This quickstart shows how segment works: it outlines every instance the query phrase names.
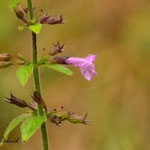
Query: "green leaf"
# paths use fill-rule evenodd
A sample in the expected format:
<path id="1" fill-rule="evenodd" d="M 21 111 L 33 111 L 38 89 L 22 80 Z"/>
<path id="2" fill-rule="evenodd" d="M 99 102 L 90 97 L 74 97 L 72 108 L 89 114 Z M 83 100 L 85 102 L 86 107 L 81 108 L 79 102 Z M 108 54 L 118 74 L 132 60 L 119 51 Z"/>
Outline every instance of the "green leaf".
<path id="1" fill-rule="evenodd" d="M 16 118 L 12 120 L 8 127 L 7 127 L 3 136 L 3 140 L 6 139 L 11 131 L 20 123 L 24 120 L 28 118 L 28 117 L 32 115 L 29 114 L 23 114 L 21 115 Z M 3 141 L 2 141 L 0 145 L 1 147 L 3 143 Z"/>
<path id="2" fill-rule="evenodd" d="M 9 125 L 6 129 L 4 135 L 4 139 L 8 137 L 9 133 L 20 123 L 25 119 L 29 117 L 30 116 L 32 115 L 29 114 L 23 114 L 17 117 L 18 118 L 13 119 Z"/>
<path id="3" fill-rule="evenodd" d="M 42 26 L 40 23 L 38 23 L 34 25 L 30 25 L 29 28 L 30 30 L 37 34 L 39 34 L 40 31 Z"/>
<path id="4" fill-rule="evenodd" d="M 12 11 L 16 5 L 16 4 L 20 2 L 20 0 L 12 0 L 9 6 L 10 10 Z"/>
<path id="5" fill-rule="evenodd" d="M 31 75 L 33 70 L 33 65 L 32 64 L 28 64 L 28 65 L 21 66 L 17 71 L 17 76 L 21 84 L 24 86 Z"/>
<path id="6" fill-rule="evenodd" d="M 29 120 L 24 121 L 24 122 L 21 126 L 22 139 L 23 141 L 27 141 L 36 131 L 41 125 L 43 123 L 46 121 L 46 117 L 44 116 L 33 116 L 28 119 Z"/>
<path id="7" fill-rule="evenodd" d="M 63 73 L 69 75 L 73 75 L 73 72 L 69 69 L 66 67 L 62 65 L 54 64 L 46 64 L 47 67 L 55 70 Z"/>

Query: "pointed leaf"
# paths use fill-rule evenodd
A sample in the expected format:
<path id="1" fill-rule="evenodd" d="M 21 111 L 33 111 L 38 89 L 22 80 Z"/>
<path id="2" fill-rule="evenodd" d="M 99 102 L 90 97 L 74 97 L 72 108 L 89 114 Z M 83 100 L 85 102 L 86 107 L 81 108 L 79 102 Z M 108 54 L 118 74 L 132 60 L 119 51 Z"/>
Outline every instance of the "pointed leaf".
<path id="1" fill-rule="evenodd" d="M 46 121 L 46 117 L 44 116 L 33 116 L 31 117 L 22 124 L 21 127 L 22 139 L 23 141 L 27 141 L 36 131 L 41 125 L 43 123 Z"/>
<path id="2" fill-rule="evenodd" d="M 42 26 L 40 23 L 38 23 L 34 25 L 30 25 L 29 28 L 30 30 L 37 34 L 39 34 L 40 31 Z"/>
<path id="3" fill-rule="evenodd" d="M 30 114 L 23 114 L 21 115 L 16 118 L 12 120 L 8 127 L 7 127 L 3 136 L 3 140 L 6 139 L 12 130 L 18 125 L 20 124 L 18 123 L 20 123 L 24 120 L 31 116 Z M 2 141 L 0 145 L 1 147 L 3 143 L 3 141 Z"/>
<path id="4" fill-rule="evenodd" d="M 33 65 L 31 64 L 27 65 L 25 65 L 20 67 L 17 71 L 17 76 L 21 84 L 24 86 L 31 75 L 33 71 Z"/>
<path id="5" fill-rule="evenodd" d="M 20 0 L 12 0 L 9 6 L 10 10 L 12 11 L 16 5 L 16 4 L 20 2 Z"/>
<path id="6" fill-rule="evenodd" d="M 64 73 L 68 75 L 73 75 L 73 72 L 69 69 L 66 67 L 62 65 L 54 64 L 46 64 L 47 67 L 51 69 L 53 69 L 60 72 Z"/>

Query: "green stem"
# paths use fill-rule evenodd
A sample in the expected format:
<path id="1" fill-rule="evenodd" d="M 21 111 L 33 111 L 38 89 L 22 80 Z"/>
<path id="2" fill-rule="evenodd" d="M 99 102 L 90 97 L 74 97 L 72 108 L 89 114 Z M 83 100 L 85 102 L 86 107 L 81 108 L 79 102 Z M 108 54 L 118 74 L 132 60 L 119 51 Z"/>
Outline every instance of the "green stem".
<path id="1" fill-rule="evenodd" d="M 32 37 L 33 53 L 33 65 L 34 67 L 33 69 L 34 81 L 37 94 L 38 92 L 41 96 L 41 91 L 39 78 L 39 74 L 37 62 L 37 36 L 33 31 L 32 33 Z M 43 141 L 43 148 L 44 150 L 48 150 L 48 141 L 47 134 L 46 125 L 44 122 L 41 126 L 41 129 Z M 27 0 L 28 4 L 29 12 L 30 16 L 30 20 L 32 21 L 34 17 L 33 12 L 32 2 L 31 0 Z M 42 115 L 44 114 L 43 108 L 39 105 L 38 106 L 39 114 Z"/>

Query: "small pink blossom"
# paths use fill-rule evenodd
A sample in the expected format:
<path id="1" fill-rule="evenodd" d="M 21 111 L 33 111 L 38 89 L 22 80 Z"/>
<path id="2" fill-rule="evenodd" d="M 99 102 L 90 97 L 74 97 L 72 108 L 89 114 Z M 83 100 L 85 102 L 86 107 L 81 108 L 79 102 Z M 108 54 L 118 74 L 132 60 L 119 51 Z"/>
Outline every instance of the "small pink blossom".
<path id="1" fill-rule="evenodd" d="M 84 58 L 78 57 L 70 57 L 64 61 L 68 64 L 72 64 L 79 67 L 82 75 L 84 76 L 84 78 L 90 81 L 92 80 L 93 74 L 97 75 L 97 73 L 95 69 L 94 63 L 93 63 L 95 60 L 97 55 L 93 55 L 92 54 L 88 55 L 88 56 Z"/>

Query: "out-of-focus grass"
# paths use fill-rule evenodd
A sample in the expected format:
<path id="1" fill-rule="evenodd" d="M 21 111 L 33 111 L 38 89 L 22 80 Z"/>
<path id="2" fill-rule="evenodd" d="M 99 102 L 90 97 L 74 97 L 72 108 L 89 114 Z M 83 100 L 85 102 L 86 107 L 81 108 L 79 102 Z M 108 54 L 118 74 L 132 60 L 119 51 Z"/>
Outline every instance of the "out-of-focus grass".
<path id="1" fill-rule="evenodd" d="M 85 56 L 90 53 L 99 54 L 95 63 L 98 76 L 93 78 L 92 82 L 86 81 L 80 73 L 78 68 L 69 66 L 74 72 L 75 76 L 71 77 L 50 70 L 45 68 L 41 68 L 40 72 L 43 96 L 49 108 L 54 108 L 63 106 L 67 109 L 71 109 L 79 114 L 89 113 L 88 119 L 93 121 L 93 125 L 89 126 L 79 125 L 73 125 L 66 122 L 60 128 L 48 122 L 47 122 L 50 147 L 54 150 L 78 150 L 150 150 L 149 137 L 149 128 L 150 124 L 149 119 L 150 109 L 149 111 L 150 101 L 149 103 L 150 96 L 149 92 L 150 78 L 150 26 L 149 11 L 150 3 L 146 0 L 108 0 L 104 1 L 100 0 L 75 0 L 66 0 L 64 1 L 57 0 L 33 1 L 39 11 L 42 8 L 55 15 L 63 14 L 67 23 L 63 25 L 51 26 L 44 26 L 38 38 L 39 55 L 42 51 L 43 47 L 50 51 L 52 44 L 56 43 L 58 40 L 66 44 L 65 50 L 63 55 L 80 56 Z M 6 52 L 15 53 L 17 50 L 27 57 L 31 59 L 31 39 L 29 30 L 21 32 L 17 30 L 17 26 L 21 25 L 21 22 L 16 18 L 14 13 L 10 13 L 8 9 L 9 0 L 0 1 L 0 52 Z M 26 110 L 24 110 L 8 104 L 3 101 L 4 97 L 9 95 L 10 90 L 15 95 L 24 99 L 30 102 L 31 100 L 30 96 L 34 88 L 32 77 L 26 86 L 22 88 L 15 75 L 16 67 L 12 67 L 4 70 L 0 70 L 0 136 L 2 135 L 7 125 L 13 118 Z M 18 143 L 16 144 L 6 144 L 0 149 L 41 149 L 42 146 L 40 130 L 25 144 Z M 12 138 L 20 135 L 19 129 L 16 129 L 11 135 Z M 24 0 L 23 5 L 26 4 Z"/>

